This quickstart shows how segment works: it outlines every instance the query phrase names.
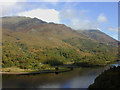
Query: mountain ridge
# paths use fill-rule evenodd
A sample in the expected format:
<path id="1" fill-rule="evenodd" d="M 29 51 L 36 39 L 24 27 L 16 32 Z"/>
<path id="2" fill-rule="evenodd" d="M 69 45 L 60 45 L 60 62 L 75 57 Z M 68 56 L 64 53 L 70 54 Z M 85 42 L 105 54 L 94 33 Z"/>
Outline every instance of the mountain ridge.
<path id="1" fill-rule="evenodd" d="M 93 39 L 101 43 L 105 43 L 114 45 L 118 45 L 118 41 L 108 35 L 103 32 L 99 30 L 88 30 L 84 31 L 80 30 L 76 32 L 82 33 L 89 38 Z"/>
<path id="2" fill-rule="evenodd" d="M 56 60 L 61 61 L 64 63 L 69 63 L 67 62 L 75 63 L 79 63 L 83 62 L 91 65 L 104 65 L 112 61 L 115 61 L 117 57 L 117 44 L 112 44 L 116 41 L 112 39 L 104 34 L 101 34 L 104 36 L 108 38 L 113 42 L 113 43 L 109 43 L 110 42 L 104 43 L 106 42 L 100 43 L 102 42 L 95 39 L 96 38 L 88 38 L 88 36 L 90 37 L 88 31 L 86 34 L 82 32 L 79 32 L 63 24 L 48 23 L 40 20 L 35 18 L 17 17 L 19 20 L 14 20 L 16 17 L 14 18 L 10 17 L 9 18 L 5 18 L 1 21 L 4 22 L 3 25 L 2 31 L 3 30 L 2 36 L 3 36 L 2 40 L 3 54 L 3 67 L 16 66 L 23 68 L 29 68 L 29 65 L 32 64 L 31 68 L 35 68 L 36 65 L 39 61 L 39 63 L 43 63 L 51 58 L 56 58 Z M 95 32 L 95 33 L 99 39 L 99 34 Z M 28 64 L 23 64 L 24 62 L 28 62 Z"/>
<path id="3" fill-rule="evenodd" d="M 63 24 L 48 23 L 39 19 L 35 18 L 23 17 L 19 16 L 15 16 L 13 17 L 3 17 L 2 26 L 4 29 L 8 29 L 6 28 L 13 30 L 20 31 L 18 30 L 23 30 L 23 31 L 27 29 L 33 28 L 34 30 L 34 27 L 38 28 L 42 27 L 41 31 L 43 29 L 45 30 L 43 30 L 44 32 L 47 28 L 48 31 L 48 27 L 50 28 L 52 27 L 57 27 L 54 29 L 56 29 L 57 32 L 57 29 L 56 28 L 60 28 L 61 28 L 62 32 L 64 30 L 65 32 L 65 28 L 67 30 L 72 30 L 73 32 L 79 32 L 77 33 L 76 34 L 80 33 L 79 34 L 84 37 L 87 37 L 100 42 L 100 43 L 102 42 L 106 43 L 107 41 L 107 44 L 117 45 L 117 40 L 116 40 L 102 32 L 96 29 L 95 31 L 95 29 L 87 30 L 75 30 Z M 17 22 L 13 23 L 14 24 L 10 23 L 13 21 L 14 22 L 13 18 Z M 100 34 L 102 35 L 104 36 L 100 36 Z M 6 19 L 7 19 L 9 20 L 7 21 Z M 9 23 L 8 21 L 10 21 Z M 55 30 L 53 31 L 55 32 Z M 105 39 L 107 40 L 104 40 Z"/>

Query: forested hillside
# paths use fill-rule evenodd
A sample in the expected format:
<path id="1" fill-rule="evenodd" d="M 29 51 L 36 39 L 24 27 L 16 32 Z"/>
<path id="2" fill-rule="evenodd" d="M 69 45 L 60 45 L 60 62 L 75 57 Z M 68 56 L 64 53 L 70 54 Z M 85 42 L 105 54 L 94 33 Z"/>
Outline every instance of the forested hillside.
<path id="1" fill-rule="evenodd" d="M 88 66 L 105 65 L 108 63 L 118 60 L 117 56 L 118 52 L 118 50 L 117 41 L 105 34 L 101 34 L 102 32 L 97 30 L 93 31 L 95 32 L 94 36 L 89 35 L 88 31 L 81 31 L 79 32 L 68 27 L 63 24 L 48 23 L 44 21 L 40 20 L 36 18 L 23 17 L 19 17 L 15 16 L 17 17 L 3 17 L 2 20 L 2 26 L 3 26 L 2 30 L 3 34 L 2 35 L 3 39 L 2 44 L 2 51 L 3 55 L 2 56 L 2 64 L 3 68 L 15 66 L 24 69 L 38 69 L 53 66 L 65 64 L 69 64 L 71 63 L 82 66 Z M 103 39 L 99 38 L 101 37 L 105 38 Z M 50 63 L 53 62 L 52 64 Z"/>
<path id="2" fill-rule="evenodd" d="M 120 77 L 119 79 L 120 71 L 120 66 L 111 68 L 110 69 L 105 71 L 95 79 L 95 82 L 91 85 L 89 87 L 90 90 L 94 88 L 102 88 L 111 89 L 115 89 L 119 90 L 120 88 Z"/>

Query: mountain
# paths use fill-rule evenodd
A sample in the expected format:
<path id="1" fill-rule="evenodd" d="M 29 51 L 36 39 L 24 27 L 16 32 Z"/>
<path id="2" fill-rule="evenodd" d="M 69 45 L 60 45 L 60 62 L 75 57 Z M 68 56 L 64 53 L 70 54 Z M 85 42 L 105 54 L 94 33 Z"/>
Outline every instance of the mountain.
<path id="1" fill-rule="evenodd" d="M 82 63 L 84 64 L 91 65 L 104 65 L 110 62 L 117 60 L 116 55 L 117 57 L 117 47 L 116 43 L 117 41 L 100 31 L 92 31 L 94 30 L 86 31 L 78 31 L 74 30 L 69 27 L 68 27 L 63 24 L 48 23 L 44 21 L 40 20 L 36 18 L 22 17 L 15 16 L 13 17 L 2 17 L 2 44 L 3 59 L 2 63 L 3 67 L 7 67 L 16 66 L 22 68 L 29 68 L 34 69 L 39 67 L 40 69 L 41 65 L 38 64 L 41 63 L 46 66 L 45 61 L 48 61 L 53 60 L 62 62 L 65 64 L 69 63 L 73 63 L 78 65 Z M 90 33 L 92 32 L 93 34 Z"/>
<path id="2" fill-rule="evenodd" d="M 40 20 L 36 18 L 32 18 L 32 19 L 28 17 L 25 17 L 15 16 L 11 18 L 9 17 L 3 17 L 2 20 L 2 26 L 3 28 L 8 28 L 12 30 L 21 29 L 26 29 L 24 28 L 28 27 L 35 25 L 38 25 L 42 23 L 47 23 L 47 22 Z M 6 27 L 6 26 L 7 26 L 8 27 Z"/>
<path id="3" fill-rule="evenodd" d="M 85 31 L 79 30 L 78 32 L 83 34 L 87 37 L 92 39 L 100 43 L 104 43 L 114 45 L 118 45 L 118 41 L 107 35 L 105 33 L 98 30 L 83 30 Z"/>

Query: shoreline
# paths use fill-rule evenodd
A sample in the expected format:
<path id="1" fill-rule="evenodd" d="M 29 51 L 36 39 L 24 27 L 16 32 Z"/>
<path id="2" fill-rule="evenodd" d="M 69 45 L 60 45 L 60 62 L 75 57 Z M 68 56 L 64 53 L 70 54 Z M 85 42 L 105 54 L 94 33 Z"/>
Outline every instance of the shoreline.
<path id="1" fill-rule="evenodd" d="M 0 72 L 0 74 L 25 74 L 30 72 Z"/>
<path id="2" fill-rule="evenodd" d="M 37 71 L 33 71 L 19 72 L 1 72 L 0 70 L 0 74 L 13 75 L 30 75 L 34 74 L 47 73 L 59 73 L 71 71 L 75 68 L 77 67 L 73 67 L 72 69 L 68 68 L 70 69 L 58 70 L 45 70 Z M 80 68 L 80 66 L 76 66 L 79 68 Z M 101 67 L 101 66 L 95 66 L 97 67 Z M 111 64 L 107 64 L 109 65 Z M 107 66 L 106 64 L 105 67 L 106 66 Z M 102 68 L 103 67 L 104 67 L 103 65 Z M 88 68 L 87 66 L 86 68 Z"/>
<path id="3" fill-rule="evenodd" d="M 56 70 L 51 71 L 47 70 L 46 71 L 42 70 L 44 71 L 40 71 L 28 72 L 0 72 L 0 74 L 13 75 L 30 75 L 34 74 L 47 73 L 59 73 L 71 71 L 71 69 L 67 70 L 62 70 L 54 71 Z"/>

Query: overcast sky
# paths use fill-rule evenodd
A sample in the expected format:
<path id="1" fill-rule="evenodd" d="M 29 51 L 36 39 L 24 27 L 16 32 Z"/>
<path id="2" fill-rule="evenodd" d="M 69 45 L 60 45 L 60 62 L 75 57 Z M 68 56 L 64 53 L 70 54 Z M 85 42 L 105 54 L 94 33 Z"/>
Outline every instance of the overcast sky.
<path id="1" fill-rule="evenodd" d="M 116 39 L 118 39 L 118 3 L 116 2 L 101 2 L 103 3 L 97 2 L 27 2 L 26 0 L 22 0 L 24 1 L 22 3 L 17 0 L 12 0 L 12 2 L 7 2 L 10 0 L 4 0 L 5 3 L 0 3 L 0 7 L 2 7 L 2 12 L 0 15 L 1 16 L 23 16 L 32 17 L 32 18 L 36 17 L 44 21 L 50 22 L 54 22 L 59 24 L 64 24 L 76 30 L 80 30 L 95 29 L 99 29 L 112 37 Z M 53 1 L 57 1 L 59 0 L 55 0 Z M 43 0 L 45 1 L 47 0 Z"/>

